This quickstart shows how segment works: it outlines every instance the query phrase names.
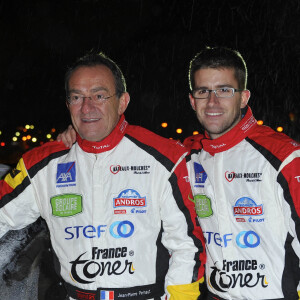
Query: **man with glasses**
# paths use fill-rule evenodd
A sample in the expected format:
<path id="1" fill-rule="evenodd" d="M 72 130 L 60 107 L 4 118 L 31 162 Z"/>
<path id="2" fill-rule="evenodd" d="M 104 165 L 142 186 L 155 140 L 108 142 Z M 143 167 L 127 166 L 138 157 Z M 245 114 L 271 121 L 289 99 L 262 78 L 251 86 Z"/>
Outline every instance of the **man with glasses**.
<path id="1" fill-rule="evenodd" d="M 199 282 L 203 279 L 205 256 L 202 233 L 197 221 L 193 203 L 189 199 L 190 185 L 186 179 L 188 175 L 185 160 L 187 149 L 179 143 L 162 138 L 140 127 L 129 125 L 123 116 L 130 99 L 122 72 L 114 62 L 102 54 L 88 54 L 76 62 L 66 73 L 65 82 L 67 97 L 67 104 L 76 133 L 76 142 L 69 150 L 62 143 L 54 142 L 32 150 L 24 155 L 15 169 L 0 182 L 0 237 L 12 229 L 19 229 L 34 221 L 41 215 L 46 221 L 50 231 L 52 245 L 59 262 L 58 272 L 64 280 L 70 299 L 127 299 L 138 300 L 147 299 L 196 300 L 199 295 Z"/>
<path id="2" fill-rule="evenodd" d="M 193 149 L 187 159 L 190 181 L 193 192 L 197 215 L 206 240 L 207 261 L 206 266 L 206 278 L 208 290 L 208 299 L 298 299 L 300 272 L 299 266 L 300 248 L 299 240 L 300 236 L 300 145 L 285 135 L 275 132 L 268 127 L 258 125 L 248 104 L 250 93 L 247 89 L 247 71 L 245 62 L 239 52 L 220 47 L 206 48 L 194 57 L 190 63 L 189 78 L 191 91 L 190 102 L 200 123 L 205 128 L 205 134 L 188 138 L 184 143 Z"/>

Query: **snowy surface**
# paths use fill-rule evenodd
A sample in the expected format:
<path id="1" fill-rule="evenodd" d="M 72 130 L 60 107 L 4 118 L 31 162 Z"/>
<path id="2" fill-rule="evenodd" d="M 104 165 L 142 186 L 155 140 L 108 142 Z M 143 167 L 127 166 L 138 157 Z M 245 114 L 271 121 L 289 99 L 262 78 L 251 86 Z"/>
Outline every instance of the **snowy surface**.
<path id="1" fill-rule="evenodd" d="M 49 239 L 47 228 L 44 222 L 40 220 L 22 230 L 8 232 L 7 234 L 0 239 L 0 300 L 29 300 L 46 299 L 43 297 L 38 297 L 38 293 L 41 259 L 43 251 L 47 251 L 46 246 Z"/>

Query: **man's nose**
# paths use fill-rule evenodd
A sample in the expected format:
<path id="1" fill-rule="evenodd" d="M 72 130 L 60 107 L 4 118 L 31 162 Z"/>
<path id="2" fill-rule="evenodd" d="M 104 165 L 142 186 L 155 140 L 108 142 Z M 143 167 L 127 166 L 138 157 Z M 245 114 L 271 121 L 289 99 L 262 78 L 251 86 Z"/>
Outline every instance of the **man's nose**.
<path id="1" fill-rule="evenodd" d="M 94 103 L 91 98 L 92 97 L 83 97 L 81 109 L 84 113 L 87 112 L 89 112 L 92 108 L 93 110 L 94 104 Z"/>
<path id="2" fill-rule="evenodd" d="M 209 93 L 208 100 L 208 102 L 206 102 L 210 105 L 212 105 L 219 102 L 219 98 L 216 96 L 216 92 L 217 91 L 213 90 Z"/>

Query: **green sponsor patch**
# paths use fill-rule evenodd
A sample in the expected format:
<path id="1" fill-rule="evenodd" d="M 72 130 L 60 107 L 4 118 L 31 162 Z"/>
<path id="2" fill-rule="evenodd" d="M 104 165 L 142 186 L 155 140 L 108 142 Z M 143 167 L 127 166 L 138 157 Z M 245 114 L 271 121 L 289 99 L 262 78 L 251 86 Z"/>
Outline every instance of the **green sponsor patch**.
<path id="1" fill-rule="evenodd" d="M 61 217 L 66 217 L 73 216 L 77 214 L 82 212 L 82 196 L 77 194 L 64 194 L 52 197 L 51 198 L 50 200 L 52 208 L 52 213 L 54 216 Z"/>
<path id="2" fill-rule="evenodd" d="M 199 218 L 205 218 L 211 216 L 213 213 L 211 206 L 211 200 L 207 196 L 202 194 L 199 194 L 194 196 L 194 200 L 196 212 Z"/>

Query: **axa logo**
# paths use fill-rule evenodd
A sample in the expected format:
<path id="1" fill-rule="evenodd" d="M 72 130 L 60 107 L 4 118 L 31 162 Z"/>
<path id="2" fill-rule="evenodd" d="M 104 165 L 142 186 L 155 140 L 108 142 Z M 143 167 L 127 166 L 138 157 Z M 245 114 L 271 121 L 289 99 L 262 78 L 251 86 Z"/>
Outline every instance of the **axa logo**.
<path id="1" fill-rule="evenodd" d="M 195 186 L 198 187 L 203 187 L 205 182 L 207 178 L 207 175 L 201 164 L 194 162 L 194 166 L 195 180 Z"/>
<path id="2" fill-rule="evenodd" d="M 56 182 L 58 184 L 62 184 L 74 182 L 76 181 L 76 168 L 75 161 L 71 162 L 65 163 L 61 163 L 57 165 Z"/>

